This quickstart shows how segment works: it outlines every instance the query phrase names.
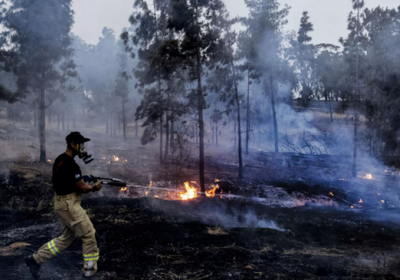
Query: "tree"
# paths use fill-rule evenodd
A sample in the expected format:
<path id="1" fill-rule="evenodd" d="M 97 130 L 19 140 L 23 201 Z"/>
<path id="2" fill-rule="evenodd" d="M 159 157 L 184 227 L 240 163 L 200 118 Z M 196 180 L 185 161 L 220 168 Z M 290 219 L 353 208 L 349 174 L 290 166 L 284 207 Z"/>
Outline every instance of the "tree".
<path id="1" fill-rule="evenodd" d="M 39 122 L 40 152 L 40 161 L 45 163 L 46 159 L 45 116 L 45 109 L 56 99 L 61 95 L 60 89 L 66 82 L 69 77 L 75 77 L 76 74 L 74 70 L 75 66 L 71 59 L 72 49 L 70 48 L 71 42 L 69 35 L 71 27 L 73 23 L 73 12 L 71 9 L 71 0 L 12 0 L 10 8 L 5 13 L 2 17 L 1 21 L 5 28 L 2 34 L 7 40 L 8 45 L 16 55 L 12 65 L 13 71 L 17 78 L 17 85 L 20 92 L 26 95 L 32 93 L 38 96 Z"/>
<path id="2" fill-rule="evenodd" d="M 172 16 L 169 22 L 168 28 L 183 35 L 179 39 L 175 39 L 179 48 L 181 54 L 185 59 L 183 61 L 189 72 L 189 80 L 197 83 L 197 88 L 195 94 L 188 96 L 192 98 L 191 103 L 196 103 L 199 129 L 199 165 L 200 187 L 202 192 L 205 192 L 204 179 L 204 122 L 203 111 L 207 106 L 204 96 L 205 96 L 203 82 L 204 70 L 208 59 L 215 54 L 220 38 L 220 31 L 221 25 L 227 14 L 225 6 L 221 0 L 173 0 L 172 9 Z"/>
<path id="3" fill-rule="evenodd" d="M 355 15 L 351 11 L 348 21 L 348 29 L 350 32 L 346 40 L 341 39 L 341 43 L 343 44 L 346 57 L 345 58 L 352 67 L 350 75 L 353 79 L 352 84 L 352 90 L 351 101 L 354 112 L 353 116 L 354 132 L 352 175 L 355 178 L 357 174 L 357 160 L 358 138 L 359 113 L 357 109 L 361 104 L 361 85 L 360 81 L 361 77 L 360 68 L 362 52 L 361 45 L 363 38 L 363 28 L 361 16 L 361 12 L 365 4 L 363 0 L 352 0 Z"/>
<path id="4" fill-rule="evenodd" d="M 292 79 L 288 63 L 283 59 L 282 32 L 282 26 L 286 24 L 285 18 L 288 14 L 289 6 L 279 10 L 279 3 L 275 0 L 245 0 L 246 4 L 250 11 L 249 17 L 242 20 L 247 29 L 240 34 L 240 42 L 239 46 L 244 57 L 254 69 L 253 75 L 258 82 L 262 82 L 265 94 L 269 96 L 271 105 L 274 134 L 275 152 L 279 153 L 279 142 L 278 127 L 276 107 L 277 95 L 280 82 L 288 81 Z"/>
<path id="5" fill-rule="evenodd" d="M 228 115 L 232 111 L 230 106 L 236 106 L 235 113 L 236 111 L 236 121 L 238 128 L 236 132 L 235 139 L 238 139 L 238 155 L 239 167 L 238 176 L 241 180 L 243 177 L 242 142 L 241 110 L 240 106 L 241 102 L 241 98 L 239 94 L 238 85 L 239 81 L 243 79 L 239 74 L 239 66 L 235 64 L 240 58 L 235 54 L 234 47 L 237 41 L 237 34 L 232 30 L 232 26 L 238 21 L 236 19 L 230 20 L 227 13 L 220 19 L 221 29 L 221 33 L 220 38 L 217 42 L 215 54 L 211 55 L 208 62 L 211 73 L 210 77 L 207 81 L 215 93 L 220 95 L 220 100 L 227 103 L 227 111 Z M 218 111 L 214 111 L 213 119 L 217 119 Z"/>
<path id="6" fill-rule="evenodd" d="M 119 71 L 116 78 L 116 83 L 115 94 L 116 96 L 121 98 L 122 112 L 122 118 L 123 132 L 124 140 L 126 140 L 126 118 L 125 105 L 128 99 L 129 88 L 128 87 L 128 83 L 127 79 L 128 79 L 127 73 L 128 63 L 128 56 L 123 47 L 123 44 L 120 40 L 119 45 L 120 50 L 118 55 Z"/>
<path id="7" fill-rule="evenodd" d="M 304 11 L 301 20 L 300 28 L 298 32 L 298 36 L 296 41 L 292 41 L 292 45 L 294 56 L 295 65 L 297 69 L 298 73 L 298 78 L 300 86 L 300 104 L 302 108 L 307 108 L 309 105 L 309 103 L 314 97 L 318 91 L 316 82 L 315 73 L 315 48 L 313 44 L 310 44 L 312 37 L 308 34 L 313 31 L 313 24 L 309 20 L 308 12 Z"/>

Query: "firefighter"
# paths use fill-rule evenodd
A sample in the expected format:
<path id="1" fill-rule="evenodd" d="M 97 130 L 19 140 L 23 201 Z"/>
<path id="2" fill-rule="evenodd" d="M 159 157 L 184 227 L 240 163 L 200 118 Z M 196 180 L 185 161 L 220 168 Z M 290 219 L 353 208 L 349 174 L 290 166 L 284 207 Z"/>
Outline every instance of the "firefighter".
<path id="1" fill-rule="evenodd" d="M 57 255 L 70 246 L 78 235 L 82 240 L 83 254 L 83 259 L 84 263 L 82 271 L 85 277 L 92 277 L 97 271 L 97 262 L 99 258 L 99 251 L 95 236 L 95 230 L 92 223 L 85 211 L 81 206 L 81 194 L 98 191 L 102 188 L 102 181 L 96 182 L 93 186 L 89 185 L 84 182 L 80 168 L 74 159 L 77 155 L 86 163 L 90 162 L 94 159 L 87 153 L 86 144 L 90 139 L 84 137 L 78 132 L 72 132 L 66 137 L 67 147 L 66 152 L 57 157 L 54 163 L 52 171 L 52 181 L 55 192 L 53 202 L 53 209 L 61 224 L 62 234 L 58 237 L 51 240 L 39 248 L 37 252 L 25 258 L 25 262 L 30 269 L 32 275 L 35 279 L 39 279 L 39 270 L 41 265 L 48 260 Z"/>

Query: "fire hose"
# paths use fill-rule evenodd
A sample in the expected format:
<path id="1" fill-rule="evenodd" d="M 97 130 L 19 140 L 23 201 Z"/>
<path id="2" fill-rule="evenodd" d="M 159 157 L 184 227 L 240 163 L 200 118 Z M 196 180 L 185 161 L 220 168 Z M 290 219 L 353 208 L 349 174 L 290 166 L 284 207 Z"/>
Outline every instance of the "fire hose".
<path id="1" fill-rule="evenodd" d="M 166 191 L 169 191 L 180 192 L 180 190 L 174 189 L 155 187 L 145 186 L 131 185 L 127 185 L 123 180 L 115 178 L 100 177 L 96 177 L 92 175 L 84 175 L 83 180 L 87 183 L 102 181 L 102 184 L 108 186 L 124 188 L 125 187 L 131 188 L 154 189 Z M 0 231 L 2 231 L 22 221 L 33 217 L 38 214 L 46 211 L 51 209 L 53 206 L 51 203 L 50 205 L 44 208 L 26 216 L 0 229 Z M 232 197 L 242 197 L 235 195 L 230 194 L 227 196 Z M 203 195 L 206 193 L 198 191 L 197 190 L 197 194 L 201 194 Z"/>

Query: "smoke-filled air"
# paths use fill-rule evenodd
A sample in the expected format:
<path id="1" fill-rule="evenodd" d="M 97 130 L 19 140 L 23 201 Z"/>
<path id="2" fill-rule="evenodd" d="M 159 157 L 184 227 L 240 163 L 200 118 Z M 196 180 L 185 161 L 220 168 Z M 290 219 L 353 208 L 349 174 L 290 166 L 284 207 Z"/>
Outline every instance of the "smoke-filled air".
<path id="1" fill-rule="evenodd" d="M 400 279 L 400 5 L 396 0 L 343 0 L 337 1 L 301 0 L 5 0 L 0 2 L 0 276 L 4 280 L 21 279 L 79 279 L 83 277 L 103 279 Z"/>

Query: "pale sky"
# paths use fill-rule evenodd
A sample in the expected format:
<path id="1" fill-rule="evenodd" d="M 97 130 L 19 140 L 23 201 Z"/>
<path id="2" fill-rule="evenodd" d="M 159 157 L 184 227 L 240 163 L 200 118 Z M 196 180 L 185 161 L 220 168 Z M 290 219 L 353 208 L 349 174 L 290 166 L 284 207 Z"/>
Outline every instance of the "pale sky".
<path id="1" fill-rule="evenodd" d="M 281 6 L 287 4 L 292 7 L 288 19 L 289 22 L 285 29 L 298 31 L 303 11 L 309 11 L 310 20 L 314 25 L 314 32 L 310 33 L 313 38 L 313 43 L 329 43 L 338 45 L 338 39 L 347 35 L 347 18 L 352 6 L 351 0 L 280 0 Z M 72 31 L 88 43 L 92 44 L 96 44 L 101 34 L 102 27 L 108 27 L 113 29 L 118 36 L 121 33 L 122 29 L 129 26 L 128 18 L 133 11 L 133 6 L 134 0 L 73 0 L 73 9 L 75 12 L 75 24 Z M 247 10 L 243 0 L 224 0 L 225 3 L 232 16 L 247 16 Z M 400 0 L 365 0 L 367 7 L 372 8 L 379 5 L 385 7 L 394 8 L 400 5 Z"/>

